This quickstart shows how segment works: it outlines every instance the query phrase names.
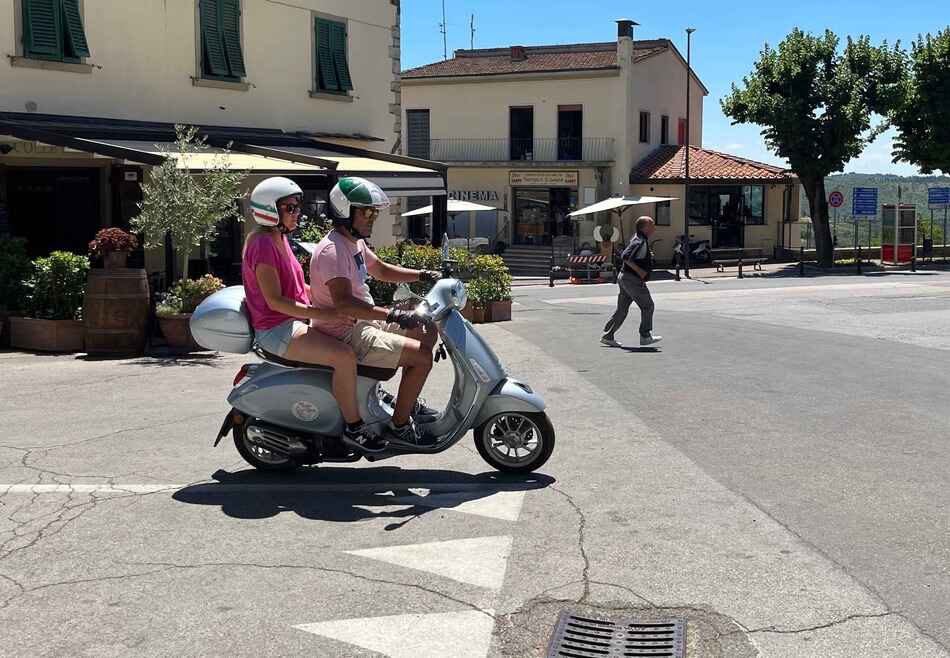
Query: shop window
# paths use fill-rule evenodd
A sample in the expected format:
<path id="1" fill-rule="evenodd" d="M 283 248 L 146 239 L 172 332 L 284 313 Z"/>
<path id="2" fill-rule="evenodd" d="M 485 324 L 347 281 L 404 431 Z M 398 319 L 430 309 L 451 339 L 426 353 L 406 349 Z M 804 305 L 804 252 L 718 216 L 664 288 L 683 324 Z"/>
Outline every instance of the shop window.
<path id="1" fill-rule="evenodd" d="M 661 118 L 661 130 L 660 143 L 664 145 L 669 144 L 669 116 L 663 115 Z"/>
<path id="2" fill-rule="evenodd" d="M 89 57 L 90 53 L 78 0 L 22 0 L 23 30 L 23 49 L 25 57 L 57 61 L 79 63 L 83 57 Z"/>
<path id="3" fill-rule="evenodd" d="M 327 93 L 345 94 L 354 88 L 348 66 L 347 53 L 347 32 L 345 23 L 321 18 L 315 18 L 314 27 L 316 50 L 316 73 L 314 82 L 316 91 Z"/>
<path id="4" fill-rule="evenodd" d="M 765 223 L 764 210 L 764 186 L 743 186 L 742 191 L 743 196 L 742 211 L 742 219 L 745 224 L 749 224 L 760 225 Z"/>
<path id="5" fill-rule="evenodd" d="M 650 112 L 640 112 L 639 117 L 639 139 L 640 143 L 650 143 Z"/>
<path id="6" fill-rule="evenodd" d="M 241 37 L 241 0 L 200 0 L 201 63 L 202 77 L 235 81 L 239 81 L 246 76 Z"/>
<path id="7" fill-rule="evenodd" d="M 654 218 L 657 226 L 671 226 L 671 201 L 663 201 L 655 203 L 655 209 Z"/>

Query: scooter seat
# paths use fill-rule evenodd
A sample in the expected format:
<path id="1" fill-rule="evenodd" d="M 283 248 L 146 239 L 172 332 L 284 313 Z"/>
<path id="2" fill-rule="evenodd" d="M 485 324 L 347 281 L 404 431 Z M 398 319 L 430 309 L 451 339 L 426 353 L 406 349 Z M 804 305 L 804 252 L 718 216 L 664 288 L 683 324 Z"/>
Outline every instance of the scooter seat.
<path id="1" fill-rule="evenodd" d="M 286 359 L 257 348 L 256 352 L 261 358 L 269 362 L 286 367 L 293 368 L 304 368 L 314 370 L 319 370 L 331 373 L 335 370 L 328 366 L 317 364 L 295 361 Z M 358 365 L 358 375 L 382 382 L 389 381 L 397 374 L 396 370 L 362 365 Z"/>

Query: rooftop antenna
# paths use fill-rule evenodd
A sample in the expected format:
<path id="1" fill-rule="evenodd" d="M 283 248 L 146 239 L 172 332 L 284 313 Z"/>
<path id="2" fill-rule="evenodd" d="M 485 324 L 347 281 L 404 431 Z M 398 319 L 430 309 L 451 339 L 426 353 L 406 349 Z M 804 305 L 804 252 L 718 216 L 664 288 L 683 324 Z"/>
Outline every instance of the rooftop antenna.
<path id="1" fill-rule="evenodd" d="M 442 34 L 443 38 L 444 60 L 447 60 L 447 34 L 446 25 L 445 4 L 445 0 L 442 0 L 442 21 L 440 24 L 440 30 Z"/>
<path id="2" fill-rule="evenodd" d="M 470 24 L 471 44 L 470 48 L 474 51 L 475 35 L 476 31 L 475 24 L 475 17 L 472 13 Z"/>

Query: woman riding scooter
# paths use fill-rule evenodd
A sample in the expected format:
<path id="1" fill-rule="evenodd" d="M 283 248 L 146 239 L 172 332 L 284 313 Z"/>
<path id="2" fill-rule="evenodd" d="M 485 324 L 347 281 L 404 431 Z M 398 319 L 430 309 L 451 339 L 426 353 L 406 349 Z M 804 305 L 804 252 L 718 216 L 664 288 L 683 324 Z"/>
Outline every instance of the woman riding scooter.
<path id="1" fill-rule="evenodd" d="M 356 390 L 357 364 L 355 354 L 350 346 L 310 326 L 310 319 L 328 320 L 336 315 L 334 311 L 317 309 L 310 305 L 310 292 L 301 266 L 293 254 L 286 235 L 297 228 L 303 193 L 302 189 L 292 180 L 282 177 L 271 177 L 257 185 L 251 195 L 251 205 L 255 226 L 245 242 L 242 267 L 242 277 L 246 295 L 246 305 L 255 333 L 255 344 L 266 352 L 288 360 L 329 366 L 334 369 L 332 384 L 333 393 L 346 423 L 342 439 L 351 448 L 362 449 L 367 440 L 359 410 Z"/>

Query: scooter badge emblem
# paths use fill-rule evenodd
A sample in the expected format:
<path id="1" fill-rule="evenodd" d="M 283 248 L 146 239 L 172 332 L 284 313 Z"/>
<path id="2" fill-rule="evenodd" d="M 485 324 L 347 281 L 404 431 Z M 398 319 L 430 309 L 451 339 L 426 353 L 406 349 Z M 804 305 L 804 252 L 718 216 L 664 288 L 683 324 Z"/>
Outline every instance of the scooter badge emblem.
<path id="1" fill-rule="evenodd" d="M 293 404 L 291 410 L 294 417 L 303 422 L 314 422 L 319 416 L 319 408 L 310 401 L 302 400 Z"/>

